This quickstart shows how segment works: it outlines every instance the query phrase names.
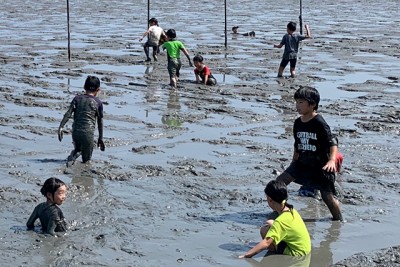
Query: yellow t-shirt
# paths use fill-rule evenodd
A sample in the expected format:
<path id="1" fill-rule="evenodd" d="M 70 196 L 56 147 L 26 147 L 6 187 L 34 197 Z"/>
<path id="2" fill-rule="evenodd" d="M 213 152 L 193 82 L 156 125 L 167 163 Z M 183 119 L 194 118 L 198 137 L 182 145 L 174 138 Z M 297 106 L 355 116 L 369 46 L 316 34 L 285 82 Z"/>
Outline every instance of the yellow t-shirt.
<path id="1" fill-rule="evenodd" d="M 305 224 L 298 212 L 293 208 L 292 211 L 288 211 L 284 212 L 278 216 L 272 225 L 267 233 L 265 238 L 269 237 L 273 239 L 275 245 L 277 245 L 282 241 L 286 242 L 287 246 L 284 250 L 283 254 L 287 255 L 296 256 L 303 256 L 309 254 L 311 251 L 311 242 L 309 234 Z"/>

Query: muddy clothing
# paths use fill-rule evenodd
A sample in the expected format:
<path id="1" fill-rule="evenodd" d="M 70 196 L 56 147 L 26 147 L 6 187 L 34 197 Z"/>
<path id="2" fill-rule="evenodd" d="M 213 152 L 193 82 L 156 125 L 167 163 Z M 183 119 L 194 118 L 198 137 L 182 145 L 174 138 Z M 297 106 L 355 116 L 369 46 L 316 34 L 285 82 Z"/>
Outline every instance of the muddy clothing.
<path id="1" fill-rule="evenodd" d="M 165 42 L 162 47 L 167 50 L 168 66 L 168 70 L 170 78 L 173 77 L 179 77 L 180 75 L 180 70 L 182 66 L 182 64 L 180 58 L 180 51 L 185 48 L 185 47 L 182 42 L 174 39 L 171 40 L 166 42 Z"/>
<path id="2" fill-rule="evenodd" d="M 67 229 L 67 227 L 64 216 L 60 208 L 55 204 L 50 204 L 45 202 L 36 206 L 33 212 L 27 222 L 27 226 L 28 230 L 33 230 L 35 221 L 39 218 L 43 232 L 55 236 L 55 232 L 65 232 Z"/>
<path id="3" fill-rule="evenodd" d="M 158 46 L 160 41 L 161 36 L 163 32 L 163 29 L 160 27 L 156 25 L 152 25 L 154 26 L 150 26 L 148 30 L 148 41 L 144 44 L 147 46 Z"/>
<path id="4" fill-rule="evenodd" d="M 59 126 L 63 128 L 73 113 L 74 121 L 72 127 L 72 137 L 75 149 L 74 153 L 82 152 L 82 160 L 85 162 L 91 159 L 94 146 L 94 133 L 96 125 L 96 120 L 97 120 L 99 132 L 99 139 L 103 139 L 103 103 L 96 97 L 91 95 L 83 94 L 74 97 L 67 112 L 65 114 Z"/>
<path id="5" fill-rule="evenodd" d="M 326 122 L 321 115 L 318 114 L 308 122 L 302 122 L 300 117 L 294 122 L 293 132 L 295 140 L 294 145 L 294 149 L 299 155 L 298 159 L 292 162 L 290 166 L 284 171 L 293 177 L 295 182 L 303 185 L 310 186 L 316 189 L 335 193 L 335 189 L 334 185 L 335 179 L 335 173 L 326 171 L 322 169 L 329 160 L 330 154 L 330 148 L 338 145 L 331 133 L 329 125 Z"/>
<path id="6" fill-rule="evenodd" d="M 283 59 L 287 60 L 296 59 L 297 57 L 299 42 L 307 38 L 306 37 L 306 36 L 294 33 L 290 35 L 289 34 L 285 34 L 282 39 L 280 44 L 285 46 L 284 50 Z"/>
<path id="7" fill-rule="evenodd" d="M 204 66 L 204 67 L 200 72 L 196 67 L 194 70 L 195 75 L 198 75 L 201 79 L 204 84 L 205 76 L 208 75 L 207 85 L 216 85 L 217 81 L 216 80 L 212 74 L 210 68 L 206 66 Z"/>
<path id="8" fill-rule="evenodd" d="M 273 239 L 275 245 L 279 247 L 279 243 L 280 244 L 284 242 L 285 246 L 283 251 L 278 251 L 282 254 L 294 256 L 305 256 L 311 252 L 311 242 L 309 234 L 305 224 L 303 220 L 299 214 L 295 209 L 291 209 L 293 210 L 282 212 L 274 221 L 267 233 L 265 238 L 269 237 L 269 238 Z"/>

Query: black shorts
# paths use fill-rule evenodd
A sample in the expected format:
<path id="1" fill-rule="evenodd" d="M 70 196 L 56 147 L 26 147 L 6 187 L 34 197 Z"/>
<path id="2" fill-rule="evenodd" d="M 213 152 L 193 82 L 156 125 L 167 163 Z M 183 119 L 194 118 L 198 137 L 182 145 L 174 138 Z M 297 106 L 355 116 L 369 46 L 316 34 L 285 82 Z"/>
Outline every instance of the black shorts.
<path id="1" fill-rule="evenodd" d="M 284 171 L 289 175 L 294 178 L 294 182 L 305 186 L 309 186 L 321 191 L 326 192 L 331 192 L 336 194 L 334 183 L 335 183 L 336 176 L 334 172 L 328 172 L 322 169 L 322 167 L 313 167 L 305 166 L 296 161 L 295 161 Z"/>
<path id="2" fill-rule="evenodd" d="M 295 59 L 289 59 L 291 60 L 286 59 L 282 59 L 281 64 L 280 62 L 280 67 L 285 68 L 288 64 L 290 61 L 290 68 L 294 68 L 296 67 L 297 59 L 298 58 L 293 58 Z"/>

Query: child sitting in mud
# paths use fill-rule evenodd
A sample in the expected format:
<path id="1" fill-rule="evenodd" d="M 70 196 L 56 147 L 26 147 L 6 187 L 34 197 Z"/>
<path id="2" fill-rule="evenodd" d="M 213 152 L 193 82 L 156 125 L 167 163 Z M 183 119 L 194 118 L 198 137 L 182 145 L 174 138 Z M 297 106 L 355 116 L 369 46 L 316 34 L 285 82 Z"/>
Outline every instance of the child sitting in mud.
<path id="1" fill-rule="evenodd" d="M 305 40 L 303 39 L 311 38 L 310 30 L 308 25 L 305 25 L 306 35 L 302 35 L 295 33 L 297 24 L 294 22 L 289 22 L 287 25 L 287 33 L 283 37 L 279 44 L 274 45 L 274 48 L 280 48 L 285 46 L 283 55 L 278 71 L 278 77 L 282 77 L 284 69 L 290 61 L 290 69 L 291 77 L 294 78 L 295 76 L 295 69 L 297 62 L 297 57 L 298 49 L 300 41 Z"/>
<path id="2" fill-rule="evenodd" d="M 241 258 L 250 258 L 257 254 L 263 250 L 268 249 L 269 253 L 296 256 L 303 256 L 308 255 L 311 251 L 311 242 L 309 234 L 305 224 L 299 213 L 295 210 L 293 206 L 287 203 L 288 195 L 286 184 L 282 181 L 272 180 L 267 185 L 264 190 L 269 207 L 279 215 L 274 219 L 269 219 L 263 227 L 261 227 L 260 232 L 262 240 L 245 254 L 238 257 Z"/>
<path id="3" fill-rule="evenodd" d="M 200 83 L 200 79 L 204 85 L 212 85 L 212 86 L 217 84 L 216 80 L 212 74 L 210 68 L 204 64 L 203 60 L 204 60 L 202 56 L 201 55 L 197 55 L 193 58 L 193 62 L 195 67 L 194 71 L 196 79 L 196 83 Z"/>
<path id="4" fill-rule="evenodd" d="M 55 178 L 50 178 L 46 180 L 41 189 L 40 192 L 46 197 L 47 201 L 37 205 L 26 223 L 28 230 L 33 230 L 35 226 L 34 224 L 37 219 L 41 220 L 40 221 L 43 233 L 52 235 L 53 237 L 58 235 L 55 233 L 64 232 L 68 229 L 65 221 L 64 216 L 61 210 L 58 206 L 62 204 L 66 200 L 67 188 L 64 182 L 59 179 Z"/>
<path id="5" fill-rule="evenodd" d="M 175 88 L 177 87 L 177 83 L 180 75 L 180 71 L 182 64 L 180 57 L 180 50 L 184 53 L 188 60 L 191 67 L 193 67 L 189 54 L 187 50 L 181 41 L 175 39 L 176 37 L 176 31 L 173 29 L 169 29 L 166 34 L 167 36 L 167 41 L 162 46 L 162 48 L 167 50 L 168 68 L 169 75 L 170 79 L 170 85 Z"/>
<path id="6" fill-rule="evenodd" d="M 315 88 L 307 87 L 302 87 L 294 93 L 294 98 L 296 102 L 296 109 L 301 116 L 295 120 L 293 128 L 294 140 L 294 150 L 292 162 L 288 168 L 283 173 L 277 177 L 277 180 L 285 182 L 287 185 L 294 181 L 299 184 L 320 190 L 322 199 L 329 209 L 333 217 L 333 220 L 343 220 L 337 197 L 338 192 L 335 187 L 335 183 L 337 167 L 337 156 L 338 152 L 337 139 L 332 136 L 329 126 L 320 114 L 317 113 L 320 97 L 319 93 Z"/>
<path id="7" fill-rule="evenodd" d="M 74 147 L 67 159 L 67 166 L 72 165 L 79 156 L 82 155 L 82 162 L 85 163 L 91 160 L 94 144 L 94 133 L 97 119 L 99 137 L 98 135 L 97 145 L 102 152 L 106 149 L 103 140 L 103 103 L 96 97 L 100 89 L 100 80 L 94 76 L 88 76 L 84 84 L 85 94 L 78 95 L 74 97 L 67 112 L 65 114 L 58 129 L 58 138 L 61 143 L 63 136 L 63 128 L 69 119 L 74 115 L 74 121 L 72 127 L 72 138 Z"/>

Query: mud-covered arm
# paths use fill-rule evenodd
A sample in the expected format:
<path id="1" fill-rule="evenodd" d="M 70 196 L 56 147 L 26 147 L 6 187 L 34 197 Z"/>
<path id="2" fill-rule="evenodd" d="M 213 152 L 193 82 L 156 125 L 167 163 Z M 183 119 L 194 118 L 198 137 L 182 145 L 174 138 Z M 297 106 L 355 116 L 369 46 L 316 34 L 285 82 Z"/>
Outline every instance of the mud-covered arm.
<path id="1" fill-rule="evenodd" d="M 263 250 L 268 249 L 271 244 L 273 243 L 273 239 L 268 237 L 260 241 L 256 246 L 249 250 L 246 254 L 239 256 L 239 258 L 250 258 L 257 254 Z"/>
<path id="2" fill-rule="evenodd" d="M 97 118 L 98 130 L 99 135 L 97 145 L 100 149 L 102 151 L 106 150 L 105 149 L 105 145 L 103 139 L 103 118 L 102 116 L 98 116 Z"/>
<path id="3" fill-rule="evenodd" d="M 181 50 L 182 50 L 184 54 L 187 58 L 189 62 L 189 64 L 192 68 L 193 66 L 193 64 L 192 64 L 190 56 L 186 48 L 182 48 Z"/>
<path id="4" fill-rule="evenodd" d="M 38 217 L 38 207 L 35 207 L 34 211 L 33 211 L 28 220 L 26 224 L 28 230 L 33 230 L 34 228 L 34 224 Z"/>
<path id="5" fill-rule="evenodd" d="M 65 113 L 63 118 L 59 126 L 58 131 L 58 138 L 60 142 L 62 141 L 63 137 L 63 128 L 68 121 L 72 116 L 73 113 L 75 109 L 75 106 L 74 101 L 72 101 L 67 112 Z"/>

